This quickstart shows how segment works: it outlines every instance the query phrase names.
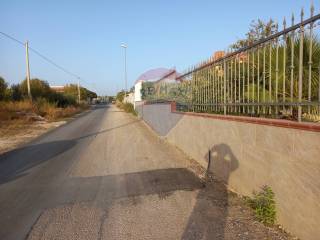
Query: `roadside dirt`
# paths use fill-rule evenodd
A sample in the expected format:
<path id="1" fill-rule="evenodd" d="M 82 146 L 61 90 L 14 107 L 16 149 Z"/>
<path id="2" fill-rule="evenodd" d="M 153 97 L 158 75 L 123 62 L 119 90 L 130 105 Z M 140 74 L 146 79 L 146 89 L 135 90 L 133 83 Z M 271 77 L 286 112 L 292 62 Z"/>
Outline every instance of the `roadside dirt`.
<path id="1" fill-rule="evenodd" d="M 198 194 L 197 199 L 197 203 L 189 219 L 189 226 L 192 226 L 188 232 L 186 232 L 186 239 L 201 239 L 204 235 L 203 231 L 193 231 L 196 229 L 201 229 L 202 222 L 211 222 L 216 229 L 203 229 L 205 235 L 214 236 L 218 239 L 230 240 L 235 239 L 249 240 L 253 239 L 278 240 L 298 240 L 298 238 L 293 236 L 285 231 L 280 225 L 268 226 L 263 224 L 256 219 L 253 211 L 242 197 L 235 193 L 227 189 L 224 183 L 217 179 L 211 174 L 206 172 L 206 170 L 193 160 L 189 158 L 190 164 L 188 169 L 200 178 L 204 187 Z M 200 211 L 206 209 L 206 211 Z"/>
<path id="2" fill-rule="evenodd" d="M 26 143 L 39 136 L 50 130 L 59 126 L 67 122 L 65 121 L 58 121 L 54 122 L 40 121 L 29 122 L 17 121 L 14 122 L 0 122 L 0 154 L 11 150 L 17 147 L 22 144 Z"/>

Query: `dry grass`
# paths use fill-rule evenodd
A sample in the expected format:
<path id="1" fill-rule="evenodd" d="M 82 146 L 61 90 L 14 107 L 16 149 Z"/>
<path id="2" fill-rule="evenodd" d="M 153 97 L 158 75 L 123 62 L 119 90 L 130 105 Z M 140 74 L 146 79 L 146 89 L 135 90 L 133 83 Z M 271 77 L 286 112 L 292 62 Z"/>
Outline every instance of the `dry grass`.
<path id="1" fill-rule="evenodd" d="M 0 153 L 12 149 L 21 143 L 29 140 L 47 131 L 47 130 L 60 125 L 64 122 L 63 120 L 72 116 L 88 108 L 88 105 L 69 106 L 65 108 L 58 108 L 55 104 L 49 103 L 45 100 L 31 102 L 26 100 L 27 101 L 13 102 L 0 102 Z"/>
<path id="2" fill-rule="evenodd" d="M 21 101 L 19 102 L 0 102 L 0 121 L 20 120 L 21 120 L 23 114 L 31 113 L 35 111 L 34 106 L 30 101 Z"/>
<path id="3" fill-rule="evenodd" d="M 88 107 L 84 105 L 76 106 L 69 106 L 64 108 L 60 108 L 55 105 L 44 100 L 41 100 L 33 102 L 26 100 L 23 101 L 15 102 L 0 102 L 0 124 L 6 122 L 6 123 L 11 122 L 28 123 L 39 120 L 42 116 L 46 121 L 54 121 L 66 118 L 78 113 L 82 111 Z"/>
<path id="4" fill-rule="evenodd" d="M 50 114 L 48 111 L 47 116 L 47 118 L 53 120 L 61 119 L 73 116 L 74 115 L 83 111 L 83 109 L 79 107 L 68 106 L 70 107 L 62 108 L 57 108 L 53 110 L 51 108 Z"/>

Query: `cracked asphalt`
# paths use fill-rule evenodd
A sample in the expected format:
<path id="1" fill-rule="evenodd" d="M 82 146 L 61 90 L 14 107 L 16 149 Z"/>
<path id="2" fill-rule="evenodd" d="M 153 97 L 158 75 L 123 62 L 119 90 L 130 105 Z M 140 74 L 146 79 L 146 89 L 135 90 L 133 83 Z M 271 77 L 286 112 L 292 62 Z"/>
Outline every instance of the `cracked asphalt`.
<path id="1" fill-rule="evenodd" d="M 255 221 L 251 213 L 236 196 L 229 193 L 223 184 L 214 181 L 205 185 L 192 169 L 193 163 L 183 153 L 161 140 L 137 118 L 120 110 L 114 106 L 107 106 L 98 106 L 88 113 L 48 133 L 28 144 L 0 156 L 0 240 L 33 239 L 155 239 L 289 239 L 287 235 L 266 227 Z"/>

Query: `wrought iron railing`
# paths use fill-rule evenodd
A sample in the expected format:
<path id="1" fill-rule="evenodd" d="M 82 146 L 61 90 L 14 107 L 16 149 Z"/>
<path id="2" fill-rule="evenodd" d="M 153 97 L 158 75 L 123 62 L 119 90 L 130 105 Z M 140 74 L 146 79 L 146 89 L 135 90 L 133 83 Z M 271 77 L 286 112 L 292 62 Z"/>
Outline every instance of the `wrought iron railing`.
<path id="1" fill-rule="evenodd" d="M 312 5 L 310 18 L 303 20 L 304 14 L 302 9 L 299 24 L 294 24 L 294 16 L 290 27 L 286 27 L 286 20 L 283 21 L 283 30 L 239 50 L 227 53 L 224 57 L 216 60 L 211 58 L 190 68 L 177 79 L 181 81 L 179 86 L 183 93 L 183 97 L 179 96 L 177 109 L 183 111 L 204 112 L 237 115 L 244 115 L 291 119 L 299 121 L 320 121 L 320 40 L 318 36 L 320 14 L 314 16 L 314 9 Z M 166 93 L 162 98 L 176 100 Z"/>

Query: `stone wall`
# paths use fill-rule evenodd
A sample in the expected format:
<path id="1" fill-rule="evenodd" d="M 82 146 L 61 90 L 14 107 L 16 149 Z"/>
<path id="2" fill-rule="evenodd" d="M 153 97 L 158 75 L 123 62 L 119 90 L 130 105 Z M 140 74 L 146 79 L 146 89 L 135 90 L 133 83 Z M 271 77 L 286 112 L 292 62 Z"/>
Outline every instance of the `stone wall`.
<path id="1" fill-rule="evenodd" d="M 211 159 L 210 169 L 214 174 L 227 183 L 229 188 L 243 195 L 251 195 L 253 190 L 257 190 L 264 185 L 269 185 L 275 192 L 277 206 L 278 222 L 291 232 L 302 239 L 309 239 L 314 240 L 319 239 L 320 233 L 319 225 L 320 221 L 320 132 L 267 125 L 242 121 L 225 120 L 213 117 L 207 117 L 200 114 L 184 114 L 173 112 L 171 104 L 151 104 L 139 106 L 144 109 L 142 117 L 148 125 L 158 133 L 198 162 L 204 167 L 208 167 L 208 159 Z"/>

